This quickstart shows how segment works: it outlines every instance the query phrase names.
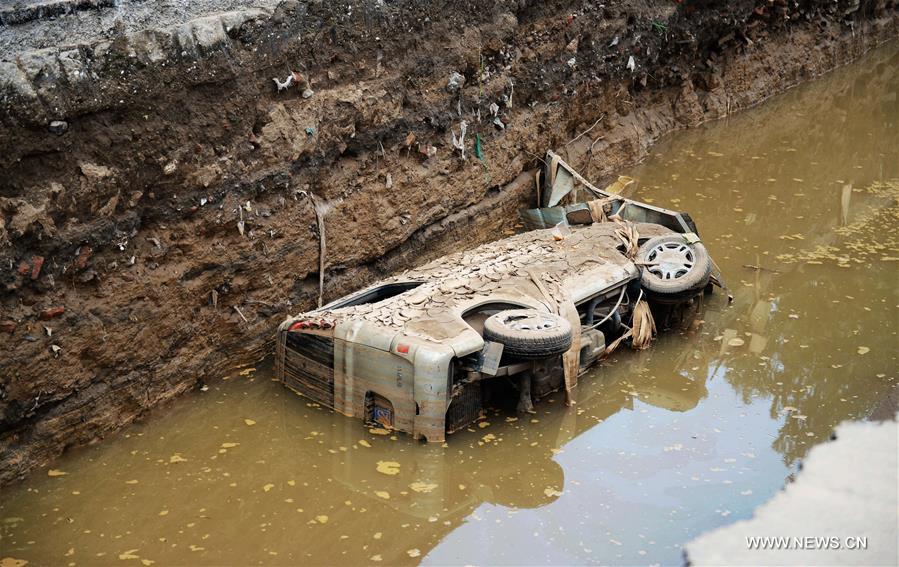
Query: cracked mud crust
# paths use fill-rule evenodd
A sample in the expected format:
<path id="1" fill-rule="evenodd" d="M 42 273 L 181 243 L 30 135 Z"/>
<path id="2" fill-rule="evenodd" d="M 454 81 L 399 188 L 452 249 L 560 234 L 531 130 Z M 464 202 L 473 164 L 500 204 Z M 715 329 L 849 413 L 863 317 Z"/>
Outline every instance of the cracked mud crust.
<path id="1" fill-rule="evenodd" d="M 290 322 L 307 318 L 337 321 L 353 319 L 361 319 L 404 334 L 438 342 L 450 340 L 469 327 L 462 320 L 462 313 L 475 306 L 495 302 L 523 302 L 545 304 L 546 300 L 532 279 L 539 277 L 556 302 L 562 301 L 563 288 L 570 294 L 587 286 L 597 291 L 628 281 L 636 276 L 636 267 L 616 247 L 621 243 L 615 235 L 616 223 L 598 223 L 582 227 L 574 227 L 571 236 L 556 241 L 551 230 L 538 230 L 517 235 L 464 252 L 452 254 L 378 283 L 423 282 L 420 286 L 382 302 L 323 310 L 289 319 Z M 669 229 L 656 224 L 636 223 L 641 238 L 672 234 Z"/>

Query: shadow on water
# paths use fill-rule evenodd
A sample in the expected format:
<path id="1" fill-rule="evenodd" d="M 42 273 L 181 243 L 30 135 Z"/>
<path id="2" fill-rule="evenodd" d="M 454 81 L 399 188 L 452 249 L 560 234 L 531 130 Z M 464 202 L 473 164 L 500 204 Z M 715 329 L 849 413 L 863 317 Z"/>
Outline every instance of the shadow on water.
<path id="1" fill-rule="evenodd" d="M 736 300 L 729 306 L 721 294 L 705 298 L 702 311 L 642 353 L 620 351 L 579 381 L 577 406 L 564 408 L 562 395 L 552 395 L 530 416 L 494 413 L 482 423 L 452 436 L 446 445 L 421 445 L 404 436 L 376 435 L 360 424 L 298 398 L 271 380 L 270 367 L 239 373 L 103 444 L 76 451 L 21 484 L 5 489 L 0 502 L 0 554 L 41 564 L 198 564 L 378 563 L 485 564 L 680 563 L 682 544 L 705 530 L 744 518 L 780 488 L 802 458 L 842 420 L 867 418 L 896 382 L 897 277 L 896 180 L 899 176 L 898 52 L 895 45 L 874 52 L 854 65 L 742 115 L 676 136 L 658 147 L 654 156 L 628 174 L 640 180 L 636 198 L 690 211 L 728 280 Z"/>

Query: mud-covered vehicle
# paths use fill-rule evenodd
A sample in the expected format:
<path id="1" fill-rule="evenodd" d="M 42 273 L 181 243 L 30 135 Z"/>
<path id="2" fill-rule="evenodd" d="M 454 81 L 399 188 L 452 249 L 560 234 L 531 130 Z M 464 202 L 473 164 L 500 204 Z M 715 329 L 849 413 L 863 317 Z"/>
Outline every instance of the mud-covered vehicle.
<path id="1" fill-rule="evenodd" d="M 406 432 L 433 443 L 479 419 L 487 405 L 517 404 L 518 411 L 532 411 L 533 402 L 560 388 L 570 401 L 579 375 L 614 347 L 629 340 L 639 349 L 647 345 L 655 331 L 652 312 L 689 302 L 719 281 L 690 216 L 640 203 L 594 187 L 550 151 L 537 202 L 545 207 L 522 212 L 525 223 L 532 230 L 467 251 L 455 253 L 382 281 L 321 308 L 286 320 L 279 328 L 276 353 L 277 377 L 289 388 L 318 403 L 371 424 Z M 581 191 L 590 200 L 563 206 L 558 205 Z"/>

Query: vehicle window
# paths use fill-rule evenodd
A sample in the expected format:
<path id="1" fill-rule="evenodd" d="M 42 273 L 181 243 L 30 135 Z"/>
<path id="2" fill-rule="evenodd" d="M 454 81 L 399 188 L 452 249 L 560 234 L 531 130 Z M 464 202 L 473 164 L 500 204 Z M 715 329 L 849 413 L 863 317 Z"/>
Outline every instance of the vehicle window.
<path id="1" fill-rule="evenodd" d="M 361 305 L 375 303 L 379 302 L 416 288 L 424 282 L 400 282 L 386 284 L 370 289 L 364 293 L 348 300 L 335 303 L 329 307 L 336 308 Z"/>

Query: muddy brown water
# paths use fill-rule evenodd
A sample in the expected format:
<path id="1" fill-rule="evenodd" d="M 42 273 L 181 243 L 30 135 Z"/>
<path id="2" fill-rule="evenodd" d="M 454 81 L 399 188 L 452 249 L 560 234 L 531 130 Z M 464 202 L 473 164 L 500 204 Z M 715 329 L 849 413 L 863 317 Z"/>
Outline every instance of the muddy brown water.
<path id="1" fill-rule="evenodd" d="M 826 440 L 839 421 L 866 419 L 879 410 L 896 382 L 899 255 L 896 202 L 899 173 L 899 49 L 894 45 L 871 53 L 854 65 L 737 116 L 674 137 L 656 147 L 650 160 L 626 173 L 638 179 L 635 197 L 690 212 L 729 282 L 735 301 L 729 305 L 721 293 L 705 299 L 701 317 L 660 338 L 649 351 L 617 353 L 579 382 L 577 406 L 564 408 L 562 395 L 549 396 L 528 418 L 494 413 L 477 426 L 452 436 L 446 445 L 421 445 L 404 436 L 375 435 L 361 424 L 306 402 L 271 380 L 270 366 L 243 369 L 101 444 L 73 452 L 19 484 L 4 489 L 0 503 L 0 556 L 54 565 L 153 564 L 429 563 L 434 564 L 561 563 L 680 564 L 683 544 L 704 531 L 751 516 L 753 509 L 777 492 L 812 447 Z"/>

